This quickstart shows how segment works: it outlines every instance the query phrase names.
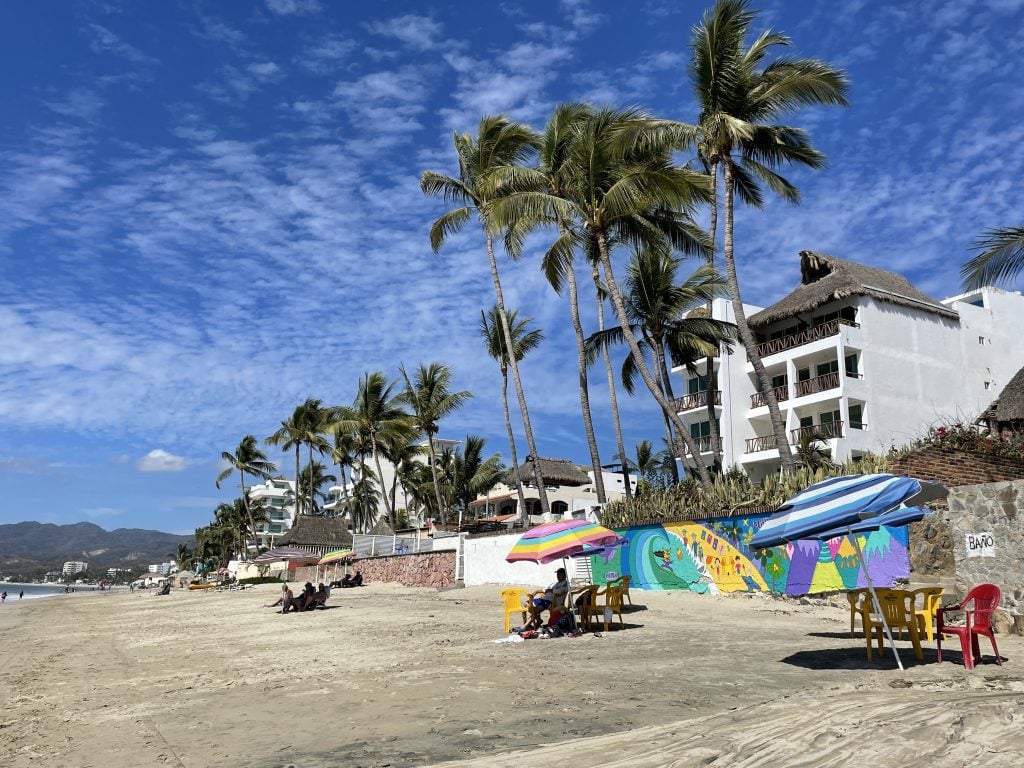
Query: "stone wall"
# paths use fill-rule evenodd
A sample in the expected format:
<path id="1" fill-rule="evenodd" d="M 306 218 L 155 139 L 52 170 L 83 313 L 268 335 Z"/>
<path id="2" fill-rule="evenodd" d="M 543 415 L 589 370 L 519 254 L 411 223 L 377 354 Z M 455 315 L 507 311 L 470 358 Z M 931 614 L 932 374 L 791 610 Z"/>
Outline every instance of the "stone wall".
<path id="1" fill-rule="evenodd" d="M 365 582 L 388 582 L 411 586 L 432 587 L 438 589 L 452 586 L 455 581 L 455 550 L 415 553 L 388 556 L 361 558 L 348 567 L 350 573 L 360 572 Z M 294 580 L 298 582 L 315 581 L 315 568 L 296 569 Z M 339 577 L 343 574 L 345 570 L 339 570 Z"/>
<path id="2" fill-rule="evenodd" d="M 964 486 L 1024 479 L 1024 461 L 991 455 L 975 451 L 965 451 L 951 450 L 934 446 L 928 446 L 889 460 L 889 471 L 896 474 L 938 481 L 947 487 Z"/>

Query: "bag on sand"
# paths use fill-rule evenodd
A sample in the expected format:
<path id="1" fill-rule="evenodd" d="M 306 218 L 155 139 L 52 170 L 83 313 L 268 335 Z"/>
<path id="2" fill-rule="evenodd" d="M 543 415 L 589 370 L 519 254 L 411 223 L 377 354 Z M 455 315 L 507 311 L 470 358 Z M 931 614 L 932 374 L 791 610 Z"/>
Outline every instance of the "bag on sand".
<path id="1" fill-rule="evenodd" d="M 576 631 L 577 628 L 574 614 L 570 612 L 564 615 L 558 619 L 556 626 L 562 633 L 567 634 Z"/>

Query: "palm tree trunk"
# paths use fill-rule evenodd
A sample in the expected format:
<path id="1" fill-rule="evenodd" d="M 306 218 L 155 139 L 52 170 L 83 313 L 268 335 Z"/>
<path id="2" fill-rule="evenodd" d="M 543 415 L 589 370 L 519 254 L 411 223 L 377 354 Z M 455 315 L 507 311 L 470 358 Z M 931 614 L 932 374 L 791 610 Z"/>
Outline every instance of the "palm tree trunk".
<path id="1" fill-rule="evenodd" d="M 609 255 L 606 234 L 602 231 L 597 231 L 597 236 L 600 258 L 613 306 L 616 311 L 625 340 L 629 346 L 638 370 L 651 393 L 655 398 L 695 460 L 697 473 L 703 486 L 709 489 L 711 482 L 707 470 L 696 447 L 681 421 L 664 396 L 653 377 L 630 326 L 623 299 L 615 280 Z M 684 462 L 686 456 L 679 456 Z"/>
<path id="2" fill-rule="evenodd" d="M 244 472 L 240 469 L 239 471 L 241 492 L 243 503 L 249 522 L 253 537 L 256 553 L 259 554 L 259 541 L 257 536 L 255 523 L 248 502 L 246 490 L 244 484 Z"/>
<path id="3" fill-rule="evenodd" d="M 576 338 L 578 358 L 578 371 L 581 407 L 585 431 L 595 479 L 595 487 L 598 503 L 602 505 L 607 502 L 600 459 L 594 429 L 590 404 L 584 336 L 580 317 L 574 265 L 570 262 L 567 266 L 567 274 L 572 322 Z"/>
<path id="4" fill-rule="evenodd" d="M 538 489 L 542 515 L 547 516 L 549 512 L 549 505 L 539 465 L 539 455 L 537 451 L 527 405 L 519 373 L 516 357 L 511 347 L 512 343 L 512 336 L 503 300 L 503 295 L 493 247 L 493 240 L 489 231 L 486 236 L 486 244 L 499 313 L 506 342 L 506 347 L 509 353 L 508 360 L 511 370 L 529 449 L 534 459 L 533 464 L 535 480 Z"/>
<path id="5" fill-rule="evenodd" d="M 371 447 L 378 475 L 378 482 L 380 485 L 381 496 L 385 504 L 385 510 L 388 518 L 388 522 L 393 532 L 395 525 L 393 509 L 391 507 L 387 491 L 384 485 L 383 476 L 378 447 L 376 442 L 375 435 L 371 432 Z"/>
<path id="6" fill-rule="evenodd" d="M 719 472 L 722 468 L 722 450 L 716 415 L 714 394 L 715 390 L 714 357 L 708 356 L 706 360 L 705 374 L 706 380 L 706 407 L 709 423 L 709 432 L 712 455 L 712 471 Z M 715 248 L 718 212 L 717 203 L 717 174 L 718 160 L 711 162 L 712 183 L 711 187 L 710 236 L 710 245 L 707 262 L 714 268 L 715 264 Z M 712 319 L 713 301 L 710 298 L 706 306 L 708 319 Z"/>
<path id="7" fill-rule="evenodd" d="M 447 523 L 447 511 L 443 502 L 439 485 L 436 464 L 437 457 L 434 446 L 433 438 L 432 434 L 428 432 L 428 448 L 430 452 L 430 464 L 432 480 L 439 512 L 442 523 Z"/>
<path id="8" fill-rule="evenodd" d="M 672 389 L 663 351 L 664 339 L 649 339 L 649 343 L 653 351 L 654 362 L 658 373 L 658 383 L 662 388 L 664 396 L 669 403 L 673 403 Z M 665 424 L 668 437 L 668 445 L 674 456 L 677 452 L 671 422 L 665 416 Z M 678 483 L 680 479 L 677 462 L 673 461 L 672 466 L 672 474 L 674 482 Z"/>
<path id="9" fill-rule="evenodd" d="M 504 363 L 501 367 L 502 379 L 502 389 L 504 413 L 510 448 L 510 455 L 512 462 L 512 466 L 516 468 L 516 487 L 519 505 L 519 515 L 525 526 L 527 515 L 523 485 L 518 469 L 519 465 L 515 440 L 511 422 L 507 393 L 508 380 L 507 369 Z"/>
<path id="10" fill-rule="evenodd" d="M 301 444 L 296 441 L 295 456 L 295 505 L 296 517 L 302 514 L 301 509 L 301 488 L 300 465 L 300 450 Z"/>
<path id="11" fill-rule="evenodd" d="M 613 369 L 608 345 L 602 338 L 601 347 L 608 382 L 610 406 L 612 416 L 618 454 L 622 460 L 622 471 L 625 496 L 628 501 L 632 496 L 632 491 L 629 470 L 626 455 L 617 400 L 617 394 Z M 605 327 L 604 318 L 604 307 L 598 266 L 595 262 L 592 266 L 592 276 L 596 293 L 598 324 L 599 331 L 603 331 Z"/>
<path id="12" fill-rule="evenodd" d="M 748 326 L 739 289 L 733 250 L 733 179 L 731 159 L 727 157 L 723 159 L 725 204 L 724 259 L 728 284 L 735 316 L 738 333 L 746 351 L 747 356 L 755 371 L 768 407 L 774 435 L 780 458 L 783 472 L 790 473 L 795 469 L 792 455 L 775 393 L 758 352 L 756 342 Z"/>

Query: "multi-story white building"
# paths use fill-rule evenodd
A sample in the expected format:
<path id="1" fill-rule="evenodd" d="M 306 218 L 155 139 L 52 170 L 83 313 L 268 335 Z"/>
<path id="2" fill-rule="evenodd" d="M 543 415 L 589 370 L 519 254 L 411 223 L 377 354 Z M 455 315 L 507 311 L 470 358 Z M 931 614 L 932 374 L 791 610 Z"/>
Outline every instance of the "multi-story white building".
<path id="1" fill-rule="evenodd" d="M 178 569 L 177 563 L 169 562 L 148 565 L 147 570 L 148 573 L 155 573 L 165 577 Z"/>
<path id="2" fill-rule="evenodd" d="M 801 254 L 801 283 L 794 291 L 768 308 L 744 307 L 751 329 L 759 338 L 758 348 L 778 400 L 790 445 L 795 446 L 807 435 L 820 436 L 838 462 L 869 453 L 880 453 L 920 436 L 932 425 L 953 419 L 972 423 L 1024 364 L 1024 296 L 990 287 L 938 301 L 921 293 L 899 274 L 804 250 Z M 766 401 L 741 345 L 737 344 L 732 353 L 714 357 L 715 407 L 721 435 L 724 467 L 740 466 L 756 481 L 781 467 Z M 677 365 L 673 370 L 685 377 L 686 394 L 675 401 L 690 435 L 699 439 L 705 462 L 711 462 L 706 380 Z M 733 322 L 731 303 L 717 299 L 711 315 Z M 703 359 L 696 368 L 705 371 Z"/>
<path id="3" fill-rule="evenodd" d="M 397 510 L 409 510 L 409 494 L 400 481 L 396 483 L 396 467 L 384 457 L 380 457 L 380 471 L 382 482 L 375 482 L 375 486 L 382 495 L 378 502 L 377 519 L 385 518 L 387 506 L 382 493 L 391 494 L 391 489 L 395 488 L 395 505 Z M 358 467 L 352 474 L 347 484 L 338 484 L 329 489 L 329 501 L 322 506 L 325 511 L 335 514 L 346 514 L 348 504 L 352 497 L 353 488 L 360 479 Z M 435 453 L 440 456 L 444 450 L 453 451 L 461 445 L 460 441 L 434 437 L 433 441 Z M 428 442 L 424 439 L 420 445 L 422 452 L 418 459 L 426 463 L 430 460 Z M 372 456 L 367 458 L 366 465 L 376 479 L 378 472 L 376 460 Z M 417 519 L 415 515 L 410 515 L 407 522 L 408 526 L 422 526 L 426 521 Z"/>
<path id="4" fill-rule="evenodd" d="M 281 477 L 267 479 L 264 483 L 250 486 L 247 491 L 250 501 L 261 501 L 267 514 L 268 523 L 257 523 L 256 530 L 260 548 L 272 548 L 276 540 L 294 526 L 296 510 L 295 482 Z"/>
<path id="5" fill-rule="evenodd" d="M 77 561 L 68 561 L 63 564 L 62 573 L 63 576 L 70 576 L 87 571 L 88 569 L 88 563 Z"/>

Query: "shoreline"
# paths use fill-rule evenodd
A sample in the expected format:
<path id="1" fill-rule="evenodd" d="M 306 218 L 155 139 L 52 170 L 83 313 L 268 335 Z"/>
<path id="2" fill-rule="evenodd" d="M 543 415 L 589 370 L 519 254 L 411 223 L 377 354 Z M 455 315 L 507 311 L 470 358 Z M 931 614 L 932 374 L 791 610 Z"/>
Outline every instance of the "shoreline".
<path id="1" fill-rule="evenodd" d="M 165 598 L 143 593 L 80 593 L 71 601 L 33 601 L 24 611 L 0 613 L 6 656 L 0 679 L 6 710 L 0 762 L 6 768 L 100 764 L 116 768 L 176 761 L 183 766 L 328 766 L 351 764 L 372 768 L 431 765 L 542 766 L 570 763 L 597 765 L 749 765 L 834 759 L 836 749 L 867 760 L 898 755 L 908 766 L 961 765 L 975 748 L 990 767 L 1017 763 L 1024 736 L 1007 725 L 1024 704 L 1024 638 L 999 636 L 1004 666 L 987 663 L 968 674 L 951 646 L 948 663 L 934 664 L 934 643 L 925 645 L 925 663 L 915 663 L 907 642 L 897 643 L 908 671 L 899 674 L 890 655 L 868 665 L 862 638 L 848 638 L 849 610 L 839 605 L 801 605 L 762 596 L 705 596 L 686 593 L 633 591 L 634 608 L 624 613 L 626 629 L 571 638 L 503 644 L 499 586 L 441 591 L 372 584 L 357 590 L 333 590 L 327 611 L 282 615 L 261 606 L 277 597 L 273 584 L 236 592 L 175 590 Z"/>

